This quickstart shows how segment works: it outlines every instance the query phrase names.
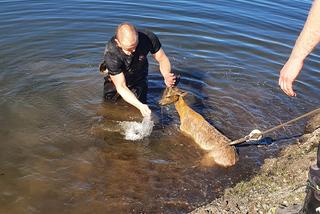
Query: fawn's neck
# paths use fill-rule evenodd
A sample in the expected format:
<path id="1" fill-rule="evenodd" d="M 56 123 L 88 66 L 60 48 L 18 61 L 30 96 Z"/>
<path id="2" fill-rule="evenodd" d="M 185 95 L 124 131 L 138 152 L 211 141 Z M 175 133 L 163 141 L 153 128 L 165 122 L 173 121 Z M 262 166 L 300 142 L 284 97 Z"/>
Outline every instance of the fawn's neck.
<path id="1" fill-rule="evenodd" d="M 187 105 L 181 95 L 178 100 L 175 104 L 176 110 L 177 110 L 180 117 L 181 118 L 183 118 L 186 114 L 188 108 L 189 110 L 189 106 Z"/>

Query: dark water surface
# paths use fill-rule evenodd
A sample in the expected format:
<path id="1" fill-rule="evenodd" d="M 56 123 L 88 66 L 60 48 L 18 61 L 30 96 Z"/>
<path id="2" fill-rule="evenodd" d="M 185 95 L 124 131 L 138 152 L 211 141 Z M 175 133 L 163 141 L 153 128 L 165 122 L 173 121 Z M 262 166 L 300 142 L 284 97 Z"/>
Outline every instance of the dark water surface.
<path id="1" fill-rule="evenodd" d="M 101 60 L 106 41 L 113 35 L 115 26 L 124 21 L 130 21 L 140 27 L 154 31 L 159 37 L 176 73 L 182 76 L 180 87 L 190 92 L 186 101 L 227 136 L 232 139 L 244 136 L 254 128 L 267 129 L 319 107 L 320 101 L 319 79 L 320 75 L 319 48 L 309 57 L 295 87 L 298 93 L 296 98 L 285 97 L 277 85 L 278 73 L 290 52 L 307 16 L 311 1 L 282 0 L 188 1 L 183 0 L 173 1 L 100 1 L 96 0 L 40 1 L 1 0 L 0 5 L 0 168 L 0 213 L 184 213 L 214 199 L 224 188 L 251 176 L 266 158 L 278 151 L 278 143 L 268 147 L 240 147 L 240 163 L 231 169 L 203 169 L 196 164 L 202 157 L 202 151 L 189 139 L 179 132 L 179 119 L 173 107 L 161 110 L 157 103 L 164 86 L 156 64 L 151 58 L 149 81 L 150 88 L 148 101 L 155 115 L 155 126 L 151 135 L 140 142 L 125 141 L 119 132 L 105 130 L 92 134 L 92 130 L 97 124 L 107 129 L 113 127 L 107 122 L 140 119 L 136 109 L 104 104 L 102 98 L 103 77 L 98 73 L 97 66 Z M 282 138 L 303 133 L 303 123 L 276 132 L 273 137 Z"/>

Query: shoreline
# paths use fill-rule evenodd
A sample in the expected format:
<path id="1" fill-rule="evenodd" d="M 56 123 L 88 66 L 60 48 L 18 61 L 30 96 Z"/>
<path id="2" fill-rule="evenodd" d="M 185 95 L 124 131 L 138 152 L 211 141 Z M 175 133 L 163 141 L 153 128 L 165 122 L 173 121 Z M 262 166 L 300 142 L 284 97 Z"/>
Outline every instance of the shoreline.
<path id="1" fill-rule="evenodd" d="M 318 128 L 311 133 L 305 134 L 295 140 L 280 151 L 278 157 L 266 159 L 258 173 L 249 181 L 243 181 L 239 183 L 234 187 L 225 189 L 222 197 L 216 199 L 210 203 L 198 208 L 191 212 L 191 214 L 232 213 L 275 213 L 278 207 L 284 207 L 294 205 L 302 205 L 304 201 L 309 169 L 311 165 L 316 163 L 316 158 L 317 146 L 320 141 L 320 128 Z"/>

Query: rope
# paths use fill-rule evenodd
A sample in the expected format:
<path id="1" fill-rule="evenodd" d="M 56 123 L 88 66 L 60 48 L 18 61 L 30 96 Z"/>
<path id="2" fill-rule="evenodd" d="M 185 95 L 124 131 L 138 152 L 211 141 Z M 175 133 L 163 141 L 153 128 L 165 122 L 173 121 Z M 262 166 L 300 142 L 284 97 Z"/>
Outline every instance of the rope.
<path id="1" fill-rule="evenodd" d="M 260 135 L 261 136 L 276 130 L 285 126 L 291 123 L 295 122 L 313 114 L 314 114 L 319 111 L 320 114 L 320 108 L 319 108 L 312 111 L 302 115 L 294 119 L 287 122 L 274 127 L 259 133 L 258 135 Z M 252 134 L 250 134 L 237 140 L 230 142 L 229 145 L 234 145 L 239 144 L 245 142 L 253 137 L 252 136 L 252 135 L 256 135 L 258 134 L 256 133 Z"/>

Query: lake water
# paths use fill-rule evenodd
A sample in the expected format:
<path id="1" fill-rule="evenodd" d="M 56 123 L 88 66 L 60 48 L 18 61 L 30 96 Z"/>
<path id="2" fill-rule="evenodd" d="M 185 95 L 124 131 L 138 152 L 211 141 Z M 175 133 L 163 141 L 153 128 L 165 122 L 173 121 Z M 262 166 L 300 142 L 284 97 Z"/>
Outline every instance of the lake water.
<path id="1" fill-rule="evenodd" d="M 153 112 L 154 128 L 150 136 L 138 141 L 125 140 L 123 135 L 116 127 L 121 121 L 142 121 L 136 109 L 121 103 L 116 105 L 104 103 L 102 96 L 103 77 L 98 73 L 98 64 L 102 61 L 104 48 L 108 39 L 113 36 L 115 27 L 123 21 L 129 21 L 141 28 L 149 29 L 158 35 L 165 51 L 171 61 L 174 72 L 181 75 L 180 88 L 190 92 L 186 99 L 190 106 L 231 139 L 240 138 L 256 128 L 263 130 L 287 121 L 318 107 L 320 103 L 320 63 L 319 47 L 306 61 L 303 71 L 295 85 L 298 96 L 292 99 L 283 94 L 277 84 L 279 71 L 286 60 L 307 16 L 312 1 L 283 0 L 187 1 L 183 0 L 123 1 L 76 0 L 62 1 L 35 0 L 31 1 L 11 0 L 1 0 L 0 5 L 0 94 L 0 213 L 185 213 L 214 199 L 227 187 L 252 176 L 266 158 L 276 154 L 282 143 L 276 143 L 267 147 L 248 146 L 239 148 L 240 160 L 237 166 L 229 169 L 203 168 L 197 164 L 203 153 L 191 140 L 180 133 L 178 116 L 173 106 L 161 109 L 157 103 L 165 86 L 156 64 L 150 57 L 148 102 Z M 279 139 L 301 134 L 303 130 L 303 121 L 274 133 L 272 137 Z"/>

